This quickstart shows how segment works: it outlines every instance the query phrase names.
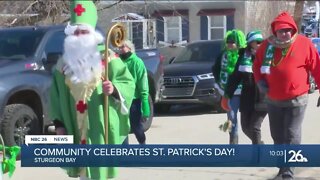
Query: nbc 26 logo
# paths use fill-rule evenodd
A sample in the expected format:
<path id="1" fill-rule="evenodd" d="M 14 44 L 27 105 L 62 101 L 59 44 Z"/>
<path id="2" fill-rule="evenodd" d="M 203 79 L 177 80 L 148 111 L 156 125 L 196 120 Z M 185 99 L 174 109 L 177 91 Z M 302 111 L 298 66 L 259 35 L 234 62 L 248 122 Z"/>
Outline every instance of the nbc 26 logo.
<path id="1" fill-rule="evenodd" d="M 308 162 L 307 156 L 306 158 L 302 153 L 302 150 L 294 151 L 296 150 L 289 150 L 288 153 L 288 157 L 287 155 L 288 161 L 286 162 L 291 163 L 295 163 L 300 162 L 298 163 L 304 162 Z"/>

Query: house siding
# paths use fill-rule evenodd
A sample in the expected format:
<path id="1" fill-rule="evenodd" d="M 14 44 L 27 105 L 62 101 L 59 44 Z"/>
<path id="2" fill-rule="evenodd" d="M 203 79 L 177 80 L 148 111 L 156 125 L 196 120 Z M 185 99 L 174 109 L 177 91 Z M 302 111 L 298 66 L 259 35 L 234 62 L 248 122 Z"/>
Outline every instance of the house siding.
<path id="1" fill-rule="evenodd" d="M 146 5 L 148 6 L 142 6 L 141 3 L 135 4 L 131 3 L 131 4 L 122 3 L 112 8 L 107 9 L 99 12 L 99 25 L 103 28 L 108 29 L 111 25 L 111 19 L 126 13 L 131 12 L 142 14 L 146 14 L 151 16 L 154 12 L 164 10 L 171 10 L 182 9 L 188 12 L 187 16 L 182 16 L 182 39 L 191 42 L 196 41 L 202 39 L 208 39 L 207 19 L 202 16 L 198 16 L 197 13 L 202 9 L 235 9 L 234 16 L 227 16 L 227 29 L 234 29 L 232 28 L 245 29 L 244 13 L 245 15 L 245 1 L 222 2 L 220 1 L 204 2 L 200 2 L 196 4 L 186 3 L 176 3 L 160 4 L 155 1 Z M 160 41 L 164 41 L 164 25 L 162 17 L 153 17 L 156 21 L 156 28 L 157 32 L 156 35 L 157 43 Z"/>

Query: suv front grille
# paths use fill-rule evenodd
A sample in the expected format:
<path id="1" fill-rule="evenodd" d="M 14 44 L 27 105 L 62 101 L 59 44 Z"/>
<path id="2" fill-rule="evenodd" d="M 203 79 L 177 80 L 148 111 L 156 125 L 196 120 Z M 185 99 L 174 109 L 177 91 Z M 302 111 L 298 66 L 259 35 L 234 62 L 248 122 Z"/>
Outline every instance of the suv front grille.
<path id="1" fill-rule="evenodd" d="M 193 94 L 194 89 L 195 85 L 195 81 L 193 77 L 164 77 L 164 82 L 165 90 L 164 88 L 163 96 L 170 97 L 175 97 L 192 96 Z"/>

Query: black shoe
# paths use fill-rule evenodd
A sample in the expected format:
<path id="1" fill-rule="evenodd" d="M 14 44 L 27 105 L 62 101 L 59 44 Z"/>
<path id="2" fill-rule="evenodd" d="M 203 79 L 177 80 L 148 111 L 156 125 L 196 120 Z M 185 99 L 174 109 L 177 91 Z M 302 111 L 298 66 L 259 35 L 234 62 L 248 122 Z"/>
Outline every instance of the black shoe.
<path id="1" fill-rule="evenodd" d="M 238 144 L 238 136 L 236 135 L 230 135 L 229 144 Z"/>
<path id="2" fill-rule="evenodd" d="M 290 175 L 283 174 L 282 176 L 282 180 L 294 180 L 294 178 Z"/>
<path id="3" fill-rule="evenodd" d="M 282 174 L 282 179 L 285 180 L 293 180 L 294 178 L 294 169 L 296 168 L 292 167 L 284 167 L 286 168 L 281 168 L 283 169 Z"/>

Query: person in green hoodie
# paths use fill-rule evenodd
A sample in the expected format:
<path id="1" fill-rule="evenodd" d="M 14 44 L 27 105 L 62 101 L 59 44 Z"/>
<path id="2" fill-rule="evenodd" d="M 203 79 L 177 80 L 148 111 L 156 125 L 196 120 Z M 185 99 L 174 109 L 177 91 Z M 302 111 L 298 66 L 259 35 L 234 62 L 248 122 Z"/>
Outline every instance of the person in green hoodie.
<path id="1" fill-rule="evenodd" d="M 135 47 L 133 43 L 126 39 L 120 48 L 120 54 L 119 56 L 123 61 L 128 68 L 132 75 L 134 79 L 136 87 L 134 96 L 132 104 L 130 110 L 130 122 L 132 131 L 135 135 L 140 145 L 146 143 L 146 138 L 143 127 L 143 121 L 146 121 L 150 114 L 150 107 L 148 99 L 149 95 L 149 90 L 147 72 L 146 68 L 143 61 L 135 54 Z M 128 144 L 128 139 L 123 144 Z"/>
<path id="2" fill-rule="evenodd" d="M 229 144 L 238 144 L 238 121 L 237 116 L 240 104 L 240 97 L 242 85 L 240 84 L 238 85 L 236 90 L 234 91 L 233 96 L 229 101 L 225 96 L 225 90 L 228 80 L 229 76 L 234 72 L 239 56 L 239 50 L 246 48 L 246 38 L 244 34 L 241 30 L 237 29 L 232 29 L 234 30 L 227 31 L 225 38 L 224 37 L 223 49 L 212 68 L 212 71 L 215 78 L 215 82 L 214 87 L 219 93 L 222 97 L 221 102 L 221 107 L 227 111 L 227 122 L 225 123 L 229 130 Z"/>

